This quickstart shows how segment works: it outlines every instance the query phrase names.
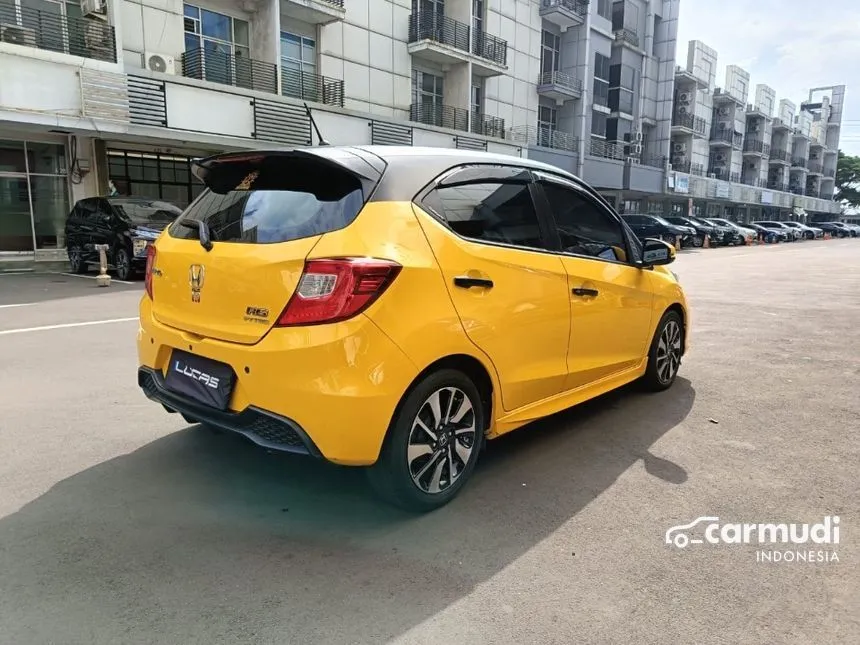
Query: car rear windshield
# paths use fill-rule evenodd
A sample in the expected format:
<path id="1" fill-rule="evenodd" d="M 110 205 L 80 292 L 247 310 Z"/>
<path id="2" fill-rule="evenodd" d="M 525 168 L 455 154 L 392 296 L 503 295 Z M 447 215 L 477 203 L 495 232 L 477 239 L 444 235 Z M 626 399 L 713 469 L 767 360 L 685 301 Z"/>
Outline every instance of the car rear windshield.
<path id="1" fill-rule="evenodd" d="M 182 216 L 168 231 L 173 238 L 198 239 L 198 228 L 180 225 L 183 220 L 203 221 L 207 224 L 212 241 L 254 244 L 280 243 L 318 235 L 344 228 L 354 220 L 365 203 L 361 181 L 349 171 L 306 159 L 267 157 L 260 164 L 237 164 L 241 171 L 231 184 L 236 189 L 223 191 L 223 180 L 219 178 L 218 192 L 208 188 L 188 208 Z"/>
<path id="2" fill-rule="evenodd" d="M 180 208 L 167 202 L 139 200 L 112 200 L 111 205 L 118 216 L 128 221 L 135 226 L 159 225 L 163 226 L 175 220 L 183 212 Z"/>

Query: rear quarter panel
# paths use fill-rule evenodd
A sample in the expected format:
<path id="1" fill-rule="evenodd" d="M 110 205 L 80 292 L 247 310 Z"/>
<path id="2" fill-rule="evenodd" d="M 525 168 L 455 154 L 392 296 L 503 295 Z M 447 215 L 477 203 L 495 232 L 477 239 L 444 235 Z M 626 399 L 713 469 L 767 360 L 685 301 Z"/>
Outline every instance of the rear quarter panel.
<path id="1" fill-rule="evenodd" d="M 500 410 L 498 379 L 491 362 L 467 337 L 445 286 L 440 268 L 410 202 L 369 202 L 352 225 L 345 229 L 325 234 L 307 258 L 347 255 L 360 255 L 389 259 L 401 264 L 403 269 L 392 285 L 365 313 L 406 355 L 419 371 L 447 356 L 467 355 L 481 362 L 493 381 L 495 409 Z"/>

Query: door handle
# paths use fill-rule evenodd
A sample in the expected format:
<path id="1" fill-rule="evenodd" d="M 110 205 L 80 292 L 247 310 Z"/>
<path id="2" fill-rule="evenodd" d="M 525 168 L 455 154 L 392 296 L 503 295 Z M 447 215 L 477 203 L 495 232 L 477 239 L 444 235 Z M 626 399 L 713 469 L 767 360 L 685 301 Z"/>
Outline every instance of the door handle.
<path id="1" fill-rule="evenodd" d="M 455 286 L 468 289 L 473 287 L 484 288 L 491 288 L 495 285 L 492 280 L 480 278 L 474 278 L 466 276 L 458 276 L 454 278 Z"/>
<path id="2" fill-rule="evenodd" d="M 573 288 L 572 292 L 575 296 L 586 297 L 596 297 L 599 293 L 598 289 L 582 288 Z"/>

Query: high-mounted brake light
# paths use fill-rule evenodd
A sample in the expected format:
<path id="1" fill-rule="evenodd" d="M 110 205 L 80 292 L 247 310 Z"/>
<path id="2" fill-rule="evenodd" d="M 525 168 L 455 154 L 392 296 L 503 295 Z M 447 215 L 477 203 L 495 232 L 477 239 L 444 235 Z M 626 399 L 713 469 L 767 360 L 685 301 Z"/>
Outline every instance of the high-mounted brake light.
<path id="1" fill-rule="evenodd" d="M 364 311 L 386 290 L 398 275 L 402 267 L 393 261 L 371 258 L 334 258 L 307 261 L 297 288 L 277 322 L 277 327 L 324 324 L 346 320 Z"/>
<path id="2" fill-rule="evenodd" d="M 153 290 L 152 275 L 156 258 L 157 251 L 154 245 L 150 244 L 147 248 L 147 252 L 145 272 L 145 290 L 150 299 L 153 299 Z"/>

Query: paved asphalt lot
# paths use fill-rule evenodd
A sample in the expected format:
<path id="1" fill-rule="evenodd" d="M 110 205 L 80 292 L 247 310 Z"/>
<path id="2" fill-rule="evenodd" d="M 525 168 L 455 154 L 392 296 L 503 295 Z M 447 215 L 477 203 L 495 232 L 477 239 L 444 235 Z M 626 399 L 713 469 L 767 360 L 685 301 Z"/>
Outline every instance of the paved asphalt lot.
<path id="1" fill-rule="evenodd" d="M 97 289 L 91 279 L 57 276 L 0 276 L 0 623 L 0 642 L 13 644 L 238 643 L 586 643 L 590 644 L 793 643 L 860 643 L 860 443 L 860 240 L 834 240 L 786 245 L 682 253 L 674 267 L 688 291 L 693 309 L 693 344 L 674 389 L 656 396 L 625 390 L 493 442 L 465 493 L 455 502 L 430 516 L 408 517 L 375 502 L 358 471 L 266 453 L 238 438 L 192 427 L 146 400 L 135 384 L 134 320 L 141 283 Z M 839 563 L 757 563 L 754 546 L 702 544 L 679 550 L 662 543 L 667 528 L 710 514 L 726 522 L 817 522 L 827 514 L 841 516 Z M 35 328 L 99 320 L 118 321 L 90 326 Z"/>

